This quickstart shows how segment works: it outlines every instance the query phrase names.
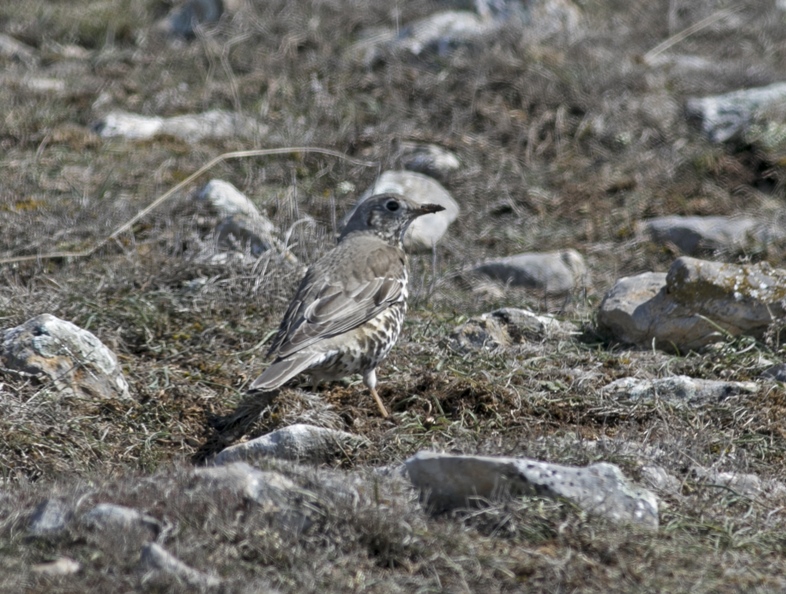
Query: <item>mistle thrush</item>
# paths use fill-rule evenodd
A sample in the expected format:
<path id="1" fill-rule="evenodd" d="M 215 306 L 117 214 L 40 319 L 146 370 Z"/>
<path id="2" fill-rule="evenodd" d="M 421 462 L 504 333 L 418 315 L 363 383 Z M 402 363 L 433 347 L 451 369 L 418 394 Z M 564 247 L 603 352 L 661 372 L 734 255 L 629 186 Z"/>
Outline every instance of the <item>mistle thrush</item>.
<path id="1" fill-rule="evenodd" d="M 273 363 L 250 385 L 249 392 L 274 390 L 301 373 L 310 373 L 314 387 L 322 380 L 336 380 L 355 373 L 362 373 L 364 382 L 371 392 L 383 417 L 389 415 L 376 390 L 376 367 L 388 354 L 398 338 L 406 311 L 408 290 L 407 258 L 402 246 L 402 239 L 409 225 L 419 216 L 444 210 L 441 205 L 418 204 L 400 195 L 387 193 L 372 197 L 359 206 L 344 228 L 336 247 L 310 266 L 286 312 L 267 356 L 274 357 Z"/>

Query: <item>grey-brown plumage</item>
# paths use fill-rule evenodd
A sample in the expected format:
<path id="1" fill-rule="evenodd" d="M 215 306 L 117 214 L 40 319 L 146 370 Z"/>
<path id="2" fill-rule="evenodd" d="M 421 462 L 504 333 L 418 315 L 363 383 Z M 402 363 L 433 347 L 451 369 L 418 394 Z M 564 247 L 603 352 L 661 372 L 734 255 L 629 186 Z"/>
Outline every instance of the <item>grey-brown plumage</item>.
<path id="1" fill-rule="evenodd" d="M 398 338 L 406 310 L 408 278 L 402 240 L 407 227 L 419 216 L 444 210 L 442 206 L 431 204 L 418 204 L 398 194 L 379 194 L 363 202 L 349 220 L 338 241 L 338 245 L 309 268 L 288 308 L 267 355 L 274 357 L 273 363 L 251 384 L 249 391 L 274 390 L 301 373 L 311 373 L 314 386 L 322 380 L 339 379 L 354 373 L 361 373 L 383 416 L 388 414 L 376 391 L 376 367 L 386 357 Z"/>

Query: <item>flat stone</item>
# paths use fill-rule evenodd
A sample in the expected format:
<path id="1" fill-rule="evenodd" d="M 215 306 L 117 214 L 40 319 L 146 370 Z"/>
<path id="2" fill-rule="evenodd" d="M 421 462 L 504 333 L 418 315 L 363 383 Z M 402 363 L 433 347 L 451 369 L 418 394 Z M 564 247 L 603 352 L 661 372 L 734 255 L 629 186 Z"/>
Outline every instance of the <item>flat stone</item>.
<path id="1" fill-rule="evenodd" d="M 109 398 L 129 398 L 129 388 L 115 355 L 93 334 L 69 322 L 48 314 L 42 314 L 16 327 L 5 331 L 0 346 L 0 362 L 3 367 L 32 375 L 49 377 L 60 390 L 71 390 L 75 393 L 88 397 Z"/>
<path id="2" fill-rule="evenodd" d="M 214 589 L 221 586 L 221 580 L 217 577 L 193 568 L 183 562 L 156 543 L 148 543 L 142 548 L 139 565 L 146 572 L 141 582 L 145 584 L 151 582 L 155 583 L 160 580 L 167 581 L 183 582 L 194 589 Z"/>
<path id="3" fill-rule="evenodd" d="M 623 397 L 632 400 L 649 400 L 658 399 L 680 405 L 690 405 L 709 404 L 719 402 L 736 395 L 751 395 L 759 392 L 759 385 L 754 382 L 742 382 L 711 380 L 693 378 L 681 375 L 649 380 L 634 378 L 621 378 L 604 387 L 602 392 L 617 398 Z"/>
<path id="4" fill-rule="evenodd" d="M 34 573 L 51 576 L 60 576 L 71 575 L 80 571 L 82 567 L 80 563 L 68 557 L 61 556 L 52 561 L 35 564 L 31 568 Z"/>
<path id="5" fill-rule="evenodd" d="M 220 179 L 213 179 L 206 184 L 197 195 L 198 200 L 206 202 L 215 215 L 223 218 L 238 215 L 254 218 L 262 216 L 254 203 L 231 183 Z M 272 233 L 275 229 L 271 223 L 268 231 Z"/>
<path id="6" fill-rule="evenodd" d="M 761 377 L 768 379 L 774 380 L 780 382 L 786 382 L 786 363 L 777 365 L 771 367 L 762 372 Z"/>
<path id="7" fill-rule="evenodd" d="M 267 133 L 267 127 L 252 119 L 240 114 L 218 110 L 213 110 L 199 114 L 189 114 L 167 118 L 152 116 L 145 116 L 119 111 L 109 113 L 93 125 L 93 129 L 103 138 L 113 138 L 120 137 L 132 140 L 150 139 L 158 135 L 168 135 L 190 143 L 194 143 L 209 138 L 250 138 Z"/>
<path id="8" fill-rule="evenodd" d="M 158 24 L 158 29 L 172 36 L 193 39 L 196 35 L 196 29 L 218 22 L 224 10 L 223 0 L 188 0 L 172 9 L 169 15 Z"/>
<path id="9" fill-rule="evenodd" d="M 587 269 L 582 256 L 573 249 L 552 252 L 538 253 L 525 253 L 499 258 L 487 260 L 473 267 L 470 272 L 484 275 L 509 286 L 541 290 L 552 295 L 564 294 L 585 285 L 587 278 Z"/>
<path id="10" fill-rule="evenodd" d="M 763 223 L 750 217 L 698 216 L 666 216 L 647 220 L 641 223 L 642 230 L 656 243 L 676 245 L 685 254 L 692 255 L 704 250 L 720 250 L 733 251 L 767 240 L 771 234 Z"/>
<path id="11" fill-rule="evenodd" d="M 239 493 L 261 506 L 267 511 L 275 511 L 287 508 L 296 493 L 304 493 L 292 481 L 280 473 L 271 471 L 261 471 L 244 462 L 233 462 L 218 466 L 194 469 L 193 473 L 196 478 Z"/>
<path id="12" fill-rule="evenodd" d="M 73 509 L 61 499 L 51 498 L 43 501 L 36 507 L 30 519 L 28 527 L 28 531 L 31 535 L 39 537 L 55 537 L 64 532 L 73 514 Z"/>
<path id="13" fill-rule="evenodd" d="M 398 151 L 398 158 L 404 169 L 428 175 L 437 179 L 444 180 L 459 169 L 461 164 L 457 156 L 453 153 L 437 145 L 408 142 L 401 142 Z"/>
<path id="14" fill-rule="evenodd" d="M 451 336 L 458 347 L 466 349 L 507 347 L 522 342 L 527 339 L 540 340 L 570 336 L 579 333 L 579 329 L 572 323 L 560 321 L 549 315 L 539 315 L 529 310 L 516 308 L 503 308 L 471 319 L 454 330 Z"/>
<path id="15" fill-rule="evenodd" d="M 102 530 L 113 530 L 126 531 L 139 527 L 148 528 L 157 534 L 161 528 L 161 523 L 156 519 L 133 508 L 109 503 L 102 503 L 93 507 L 81 517 L 81 523 L 90 528 Z"/>
<path id="16" fill-rule="evenodd" d="M 434 179 L 426 175 L 409 171 L 396 171 L 390 170 L 384 172 L 368 190 L 358 200 L 358 205 L 374 195 L 391 192 L 403 195 L 419 204 L 433 203 L 443 206 L 445 210 L 419 217 L 411 224 L 405 235 L 404 244 L 408 249 L 431 249 L 445 234 L 449 226 L 459 215 L 459 206 L 446 189 Z M 357 206 L 344 218 L 343 225 L 349 220 Z"/>
<path id="17" fill-rule="evenodd" d="M 781 82 L 762 87 L 739 90 L 725 94 L 700 98 L 689 98 L 686 103 L 686 109 L 688 116 L 698 119 L 701 123 L 702 131 L 714 142 L 725 142 L 742 134 L 757 117 L 760 112 L 773 107 L 777 108 L 786 102 L 786 83 Z"/>
<path id="18" fill-rule="evenodd" d="M 598 463 L 585 467 L 572 467 L 519 458 L 451 455 L 422 451 L 406 461 L 407 472 L 414 486 L 419 489 L 426 503 L 435 511 L 443 511 L 470 506 L 483 500 L 494 501 L 514 497 L 533 495 L 567 499 L 587 511 L 620 522 L 636 523 L 649 528 L 658 528 L 658 499 L 649 491 L 631 485 L 617 466 L 606 463 Z"/>
<path id="19" fill-rule="evenodd" d="M 294 424 L 252 440 L 231 446 L 218 453 L 213 461 L 217 464 L 224 464 L 238 460 L 251 460 L 267 457 L 272 457 L 309 462 L 323 462 L 332 460 L 367 443 L 364 438 L 346 432 L 303 424 Z"/>
<path id="20" fill-rule="evenodd" d="M 284 251 L 280 242 L 271 234 L 269 222 L 261 216 L 251 217 L 240 214 L 225 217 L 216 227 L 216 234 L 219 247 L 244 252 L 248 251 L 252 256 L 256 257 L 273 248 L 279 248 L 279 251 Z"/>

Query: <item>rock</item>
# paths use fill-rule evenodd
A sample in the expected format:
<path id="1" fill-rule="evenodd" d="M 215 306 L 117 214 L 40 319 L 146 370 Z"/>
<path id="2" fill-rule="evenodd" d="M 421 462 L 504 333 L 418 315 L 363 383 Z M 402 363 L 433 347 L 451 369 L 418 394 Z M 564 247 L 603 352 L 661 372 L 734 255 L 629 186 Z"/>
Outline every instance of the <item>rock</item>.
<path id="1" fill-rule="evenodd" d="M 5 331 L 0 348 L 0 364 L 6 368 L 38 376 L 46 376 L 53 380 L 58 389 L 70 390 L 79 395 L 95 398 L 129 398 L 129 389 L 115 355 L 93 334 L 74 325 L 49 314 L 43 314 L 29 320 L 22 325 Z"/>
<path id="2" fill-rule="evenodd" d="M 207 138 L 250 138 L 267 133 L 267 127 L 252 119 L 239 114 L 218 110 L 213 110 L 199 114 L 190 114 L 166 118 L 133 114 L 125 112 L 113 112 L 106 115 L 93 125 L 93 129 L 103 138 L 121 137 L 133 140 L 140 140 L 152 138 L 158 135 L 169 135 L 180 139 L 188 143 L 195 143 Z"/>
<path id="3" fill-rule="evenodd" d="M 673 263 L 667 275 L 659 273 L 649 273 L 620 279 L 605 296 L 598 312 L 598 325 L 600 330 L 606 332 L 621 342 L 649 347 L 655 346 L 666 350 L 681 349 L 696 349 L 731 336 L 745 334 L 759 339 L 774 321 L 783 318 L 786 293 L 786 270 L 774 269 L 765 264 L 741 265 L 710 262 L 682 256 Z"/>
<path id="4" fill-rule="evenodd" d="M 604 516 L 614 521 L 635 523 L 650 528 L 658 528 L 658 507 L 656 497 L 647 490 L 631 486 L 617 466 L 606 463 L 598 463 L 585 467 L 571 467 L 521 458 L 451 455 L 422 451 L 406 461 L 407 471 L 414 486 L 419 489 L 427 504 L 435 511 L 444 511 L 469 506 L 481 499 L 492 501 L 513 497 L 533 495 L 567 499 L 588 512 Z"/>
<path id="5" fill-rule="evenodd" d="M 786 487 L 780 480 L 763 480 L 755 474 L 735 472 L 720 472 L 716 470 L 699 466 L 693 466 L 690 471 L 693 476 L 706 485 L 724 488 L 743 496 L 751 498 L 757 498 L 770 495 L 782 496 Z"/>
<path id="6" fill-rule="evenodd" d="M 452 337 L 459 348 L 467 349 L 507 347 L 522 342 L 526 339 L 541 340 L 556 337 L 563 337 L 579 333 L 578 327 L 569 322 L 562 322 L 549 315 L 539 315 L 525 309 L 503 308 L 474 318 L 453 330 Z"/>
<path id="7" fill-rule="evenodd" d="M 652 380 L 647 380 L 635 378 L 621 378 L 604 387 L 602 392 L 617 398 L 623 397 L 633 400 L 648 400 L 659 399 L 678 405 L 695 405 L 720 402 L 731 396 L 757 393 L 760 387 L 754 382 L 738 382 L 701 379 L 681 375 Z"/>
<path id="8" fill-rule="evenodd" d="M 273 471 L 262 471 L 252 467 L 244 462 L 233 462 L 226 465 L 195 469 L 193 473 L 196 479 L 219 488 L 225 488 L 240 494 L 260 507 L 264 513 L 268 515 L 268 520 L 282 531 L 288 533 L 299 533 L 313 525 L 309 507 L 304 502 L 314 503 L 319 499 L 314 492 L 308 489 L 301 488 L 281 473 Z M 358 499 L 358 493 L 344 485 L 332 490 L 344 497 Z"/>
<path id="9" fill-rule="evenodd" d="M 51 576 L 62 576 L 69 575 L 79 572 L 82 564 L 68 557 L 59 557 L 52 561 L 33 565 L 31 568 L 34 573 Z"/>
<path id="10" fill-rule="evenodd" d="M 763 372 L 762 371 L 761 378 L 771 379 L 780 382 L 786 382 L 786 364 L 781 364 L 770 367 Z"/>
<path id="11" fill-rule="evenodd" d="M 287 508 L 296 493 L 301 495 L 306 492 L 300 489 L 288 478 L 277 472 L 259 470 L 243 462 L 233 462 L 221 466 L 198 468 L 193 471 L 194 476 L 201 481 L 206 481 L 214 485 L 240 493 L 245 497 L 263 507 L 265 511 L 277 511 Z"/>
<path id="12" fill-rule="evenodd" d="M 439 146 L 432 144 L 425 144 L 410 142 L 401 142 L 399 146 L 398 157 L 404 169 L 424 174 L 439 179 L 444 180 L 460 168 L 460 162 L 455 154 Z"/>
<path id="13" fill-rule="evenodd" d="M 500 258 L 488 260 L 473 267 L 470 272 L 484 275 L 507 285 L 542 290 L 551 295 L 558 295 L 567 293 L 586 284 L 587 278 L 587 268 L 581 255 L 573 249 L 552 252 L 540 253 L 526 253 Z"/>
<path id="14" fill-rule="evenodd" d="M 221 580 L 215 576 L 197 570 L 185 564 L 158 544 L 148 543 L 142 549 L 140 560 L 140 568 L 146 572 L 142 580 L 143 584 L 162 582 L 183 582 L 193 588 L 201 590 L 218 588 L 221 584 Z"/>
<path id="15" fill-rule="evenodd" d="M 0 56 L 13 59 L 29 65 L 34 65 L 37 61 L 36 51 L 31 47 L 6 34 L 0 33 Z"/>
<path id="16" fill-rule="evenodd" d="M 216 227 L 216 233 L 218 244 L 221 248 L 244 252 L 248 250 L 251 255 L 257 257 L 268 250 L 276 248 L 283 253 L 284 248 L 276 238 L 269 231 L 270 226 L 269 221 L 260 216 L 252 217 L 240 214 L 225 217 Z"/>
<path id="17" fill-rule="evenodd" d="M 532 0 L 526 1 L 515 1 L 449 2 L 447 7 L 459 10 L 443 10 L 395 29 L 381 29 L 365 35 L 365 39 L 352 48 L 368 64 L 375 62 L 384 51 L 405 51 L 417 56 L 434 54 L 445 57 L 459 47 L 474 43 L 498 32 L 504 26 L 508 25 L 520 28 L 523 37 L 532 42 L 542 41 L 557 36 L 564 36 L 570 41 L 578 32 L 582 18 L 581 11 L 572 0 Z"/>
<path id="18" fill-rule="evenodd" d="M 72 509 L 62 499 L 50 498 L 41 502 L 35 509 L 30 519 L 28 527 L 28 532 L 32 535 L 38 537 L 55 537 L 64 532 L 72 516 Z"/>
<path id="19" fill-rule="evenodd" d="M 297 264 L 297 259 L 277 237 L 277 229 L 256 207 L 252 201 L 230 183 L 219 179 L 213 179 L 197 195 L 198 200 L 206 202 L 212 212 L 223 218 L 216 227 L 216 236 L 219 247 L 245 253 L 247 251 L 255 258 L 267 251 L 272 249 L 283 256 L 289 263 Z M 210 254 L 210 262 L 221 264 L 220 254 Z"/>
<path id="20" fill-rule="evenodd" d="M 93 507 L 81 517 L 81 523 L 88 527 L 99 530 L 118 531 L 127 531 L 139 527 L 150 529 L 154 534 L 158 534 L 162 526 L 158 520 L 133 508 L 109 503 L 102 503 Z"/>
<path id="21" fill-rule="evenodd" d="M 456 46 L 467 43 L 487 33 L 495 31 L 499 26 L 499 22 L 468 11 L 441 11 L 407 25 L 401 32 L 393 44 L 395 48 L 405 50 L 416 56 L 428 51 L 443 56 L 449 54 Z"/>
<path id="22" fill-rule="evenodd" d="M 220 179 L 213 179 L 204 186 L 197 196 L 198 200 L 206 202 L 215 215 L 223 218 L 237 215 L 241 215 L 252 218 L 261 217 L 260 212 L 252 201 L 232 184 Z M 271 222 L 267 231 L 272 233 L 275 229 Z"/>
<path id="23" fill-rule="evenodd" d="M 409 249 L 431 249 L 445 234 L 449 225 L 459 216 L 459 206 L 445 188 L 435 180 L 428 176 L 418 173 L 407 171 L 385 171 L 367 191 L 358 199 L 358 205 L 374 195 L 389 192 L 403 195 L 419 204 L 434 203 L 442 206 L 446 209 L 440 212 L 421 216 L 411 224 L 405 236 L 404 245 Z M 343 225 L 349 220 L 357 206 L 344 218 Z"/>
<path id="24" fill-rule="evenodd" d="M 196 28 L 218 22 L 224 10 L 223 0 L 189 0 L 174 8 L 166 18 L 158 25 L 158 29 L 172 36 L 191 40 L 196 36 Z"/>
<path id="25" fill-rule="evenodd" d="M 681 490 L 681 482 L 673 475 L 668 472 L 663 468 L 659 466 L 650 465 L 646 465 L 641 468 L 641 478 L 644 483 L 657 491 L 671 495 L 679 495 Z"/>
<path id="26" fill-rule="evenodd" d="M 747 247 L 751 247 L 754 243 L 763 244 L 773 238 L 784 237 L 784 232 L 769 228 L 762 222 L 749 217 L 699 216 L 666 216 L 643 221 L 641 225 L 642 230 L 655 242 L 661 244 L 675 244 L 684 254 L 692 255 L 703 250 L 721 250 L 732 252 Z"/>
<path id="27" fill-rule="evenodd" d="M 688 116 L 697 119 L 701 122 L 702 131 L 714 142 L 724 142 L 734 138 L 745 132 L 751 123 L 760 116 L 762 112 L 772 108 L 780 108 L 786 101 L 786 83 L 777 83 L 764 87 L 740 90 L 721 95 L 699 98 L 691 98 L 687 100 L 686 109 Z"/>
<path id="28" fill-rule="evenodd" d="M 228 447 L 219 453 L 213 461 L 217 464 L 224 464 L 238 460 L 251 460 L 269 456 L 306 462 L 323 462 L 332 460 L 367 443 L 364 438 L 346 432 L 303 424 L 294 424 L 255 439 Z"/>
<path id="29" fill-rule="evenodd" d="M 502 323 L 491 314 L 482 314 L 481 316 L 472 318 L 467 322 L 454 329 L 451 335 L 451 339 L 460 350 L 488 349 L 505 348 L 511 346 L 513 342 L 507 330 Z"/>

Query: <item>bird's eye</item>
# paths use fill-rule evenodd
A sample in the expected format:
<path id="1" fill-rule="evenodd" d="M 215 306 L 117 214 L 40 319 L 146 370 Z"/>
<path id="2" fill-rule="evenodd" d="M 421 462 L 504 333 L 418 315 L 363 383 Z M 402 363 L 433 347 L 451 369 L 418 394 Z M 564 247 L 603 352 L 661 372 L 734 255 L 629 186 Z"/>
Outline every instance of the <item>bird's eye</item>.
<path id="1" fill-rule="evenodd" d="M 398 201 L 394 200 L 390 200 L 385 203 L 385 207 L 388 211 L 392 212 L 396 212 L 400 207 L 400 205 Z"/>

